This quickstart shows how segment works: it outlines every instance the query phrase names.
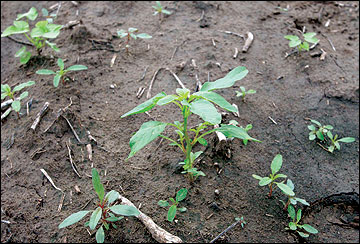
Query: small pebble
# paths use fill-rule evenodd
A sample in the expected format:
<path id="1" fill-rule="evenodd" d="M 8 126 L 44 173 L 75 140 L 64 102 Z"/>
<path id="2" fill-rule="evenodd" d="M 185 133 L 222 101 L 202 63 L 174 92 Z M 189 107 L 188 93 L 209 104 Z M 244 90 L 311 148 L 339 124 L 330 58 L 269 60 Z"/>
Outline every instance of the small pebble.
<path id="1" fill-rule="evenodd" d="M 112 83 L 110 86 L 111 89 L 114 89 L 115 87 Z"/>
<path id="2" fill-rule="evenodd" d="M 220 192 L 217 188 L 214 192 L 216 196 L 219 196 Z"/>

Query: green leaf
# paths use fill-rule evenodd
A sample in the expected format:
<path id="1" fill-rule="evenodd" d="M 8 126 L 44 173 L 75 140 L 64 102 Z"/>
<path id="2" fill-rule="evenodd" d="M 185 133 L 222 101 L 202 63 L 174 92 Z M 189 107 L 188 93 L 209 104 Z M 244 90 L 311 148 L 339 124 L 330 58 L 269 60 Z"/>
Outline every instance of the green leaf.
<path id="1" fill-rule="evenodd" d="M 143 33 L 135 35 L 139 38 L 144 39 L 148 39 L 152 38 L 152 36 L 146 33 Z"/>
<path id="2" fill-rule="evenodd" d="M 275 175 L 276 176 L 272 179 L 274 180 L 278 178 L 287 178 L 287 176 L 283 174 L 279 174 Z"/>
<path id="3" fill-rule="evenodd" d="M 157 103 L 157 105 L 161 105 L 159 106 L 165 105 L 170 103 L 178 98 L 178 96 L 174 95 L 168 95 L 160 99 Z"/>
<path id="4" fill-rule="evenodd" d="M 124 218 L 123 216 L 118 217 L 112 216 L 106 219 L 106 220 L 111 222 L 115 222 L 120 220 Z"/>
<path id="5" fill-rule="evenodd" d="M 5 99 L 3 98 L 7 97 L 7 94 L 5 93 L 1 93 L 1 99 Z"/>
<path id="6" fill-rule="evenodd" d="M 45 39 L 45 43 L 49 45 L 54 51 L 59 52 L 60 52 L 60 50 L 56 45 L 55 43 L 52 43 L 46 40 Z"/>
<path id="7" fill-rule="evenodd" d="M 152 98 L 139 105 L 130 111 L 121 116 L 121 118 L 123 118 L 130 115 L 142 113 L 147 111 L 153 108 L 161 98 L 165 97 L 167 95 L 163 92 L 158 94 Z"/>
<path id="8" fill-rule="evenodd" d="M 58 58 L 57 63 L 61 70 L 64 70 L 64 63 L 62 59 L 60 58 Z"/>
<path id="9" fill-rule="evenodd" d="M 201 138 L 197 140 L 201 145 L 207 146 L 208 144 L 209 143 L 205 140 L 207 139 Z"/>
<path id="10" fill-rule="evenodd" d="M 183 200 L 186 196 L 187 194 L 187 189 L 185 188 L 180 189 L 177 193 L 176 197 L 176 201 L 179 202 Z"/>
<path id="11" fill-rule="evenodd" d="M 185 99 L 187 98 L 190 92 L 189 89 L 185 88 L 178 88 L 177 87 L 176 92 L 179 96 L 180 98 Z"/>
<path id="12" fill-rule="evenodd" d="M 54 76 L 53 83 L 54 87 L 58 87 L 61 76 L 62 75 L 58 74 Z"/>
<path id="13" fill-rule="evenodd" d="M 1 37 L 5 37 L 14 34 L 18 34 L 25 33 L 29 31 L 29 24 L 27 22 L 23 21 L 14 21 L 13 24 L 15 25 L 10 26 L 4 30 L 1 36 Z"/>
<path id="14" fill-rule="evenodd" d="M 308 129 L 312 131 L 316 130 L 315 126 L 313 125 L 308 125 Z"/>
<path id="15" fill-rule="evenodd" d="M 294 185 L 292 181 L 293 180 L 287 179 L 287 186 L 292 190 L 294 190 Z"/>
<path id="16" fill-rule="evenodd" d="M 335 148 L 334 147 L 333 145 L 332 145 L 328 147 L 328 150 L 331 152 L 333 152 Z"/>
<path id="17" fill-rule="evenodd" d="M 263 177 L 253 174 L 252 173 L 252 177 L 258 180 L 262 180 L 263 178 Z M 267 178 L 269 178 L 268 176 Z"/>
<path id="18" fill-rule="evenodd" d="M 306 234 L 302 232 L 298 231 L 297 231 L 300 236 L 305 238 L 310 236 L 308 235 L 310 234 Z"/>
<path id="19" fill-rule="evenodd" d="M 310 204 L 304 199 L 298 198 L 294 198 L 295 200 L 305 205 L 310 206 Z"/>
<path id="20" fill-rule="evenodd" d="M 319 126 L 320 128 L 322 126 L 321 123 L 315 120 L 311 119 L 310 121 L 315 124 Z"/>
<path id="21" fill-rule="evenodd" d="M 322 132 L 320 131 L 316 131 L 316 134 L 318 138 L 319 139 L 323 141 L 324 140 L 324 136 Z M 329 130 L 328 132 L 330 132 Z"/>
<path id="22" fill-rule="evenodd" d="M 131 151 L 127 159 L 128 159 L 134 155 L 135 153 L 141 149 L 160 135 L 164 130 L 167 125 L 167 123 L 165 123 L 157 121 L 148 121 L 150 122 L 143 123 L 139 130 L 131 137 L 130 141 L 130 145 Z"/>
<path id="23" fill-rule="evenodd" d="M 164 200 L 159 200 L 158 203 L 158 205 L 162 207 L 165 207 L 169 206 L 169 205 L 168 201 Z"/>
<path id="24" fill-rule="evenodd" d="M 329 130 L 332 130 L 333 128 L 334 127 L 330 125 L 326 125 L 323 127 Z"/>
<path id="25" fill-rule="evenodd" d="M 302 214 L 301 209 L 299 209 L 297 213 L 297 218 L 296 223 L 297 223 L 301 220 Z"/>
<path id="26" fill-rule="evenodd" d="M 293 221 L 295 221 L 295 218 L 296 214 L 294 206 L 290 205 L 288 205 L 288 212 Z"/>
<path id="27" fill-rule="evenodd" d="M 66 69 L 68 71 L 73 71 L 86 70 L 88 69 L 87 66 L 81 65 L 73 65 Z"/>
<path id="28" fill-rule="evenodd" d="M 104 226 L 106 230 L 109 230 L 109 224 L 107 222 L 103 222 L 103 226 Z"/>
<path id="29" fill-rule="evenodd" d="M 172 205 L 169 209 L 168 212 L 168 216 L 167 214 L 168 221 L 172 222 L 174 219 L 176 215 L 176 211 L 177 209 L 176 205 Z"/>
<path id="30" fill-rule="evenodd" d="M 327 135 L 330 139 L 333 139 L 333 135 L 330 130 L 329 132 L 328 130 Z"/>
<path id="31" fill-rule="evenodd" d="M 132 37 L 132 38 L 136 40 L 137 38 L 137 36 L 135 34 L 131 33 L 128 34 Z"/>
<path id="32" fill-rule="evenodd" d="M 42 11 L 42 15 L 45 16 L 49 16 L 49 13 L 47 9 L 46 8 L 42 8 L 41 11 Z"/>
<path id="33" fill-rule="evenodd" d="M 301 40 L 291 40 L 289 43 L 289 47 L 295 47 L 301 44 Z"/>
<path id="34" fill-rule="evenodd" d="M 213 82 L 205 82 L 200 90 L 201 91 L 211 91 L 216 89 L 227 88 L 232 86 L 236 83 L 235 82 L 242 79 L 247 75 L 248 71 L 245 67 L 241 66 L 238 66 L 231 71 L 224 77 Z"/>
<path id="35" fill-rule="evenodd" d="M 17 19 L 15 20 L 18 20 L 24 17 L 26 17 L 30 20 L 34 21 L 37 18 L 38 14 L 38 13 L 35 7 L 31 7 L 29 11 L 28 12 L 23 14 L 19 14 L 17 15 Z"/>
<path id="36" fill-rule="evenodd" d="M 350 143 L 355 141 L 355 138 L 351 137 L 344 137 L 346 138 L 342 138 L 337 141 L 339 142 Z"/>
<path id="37" fill-rule="evenodd" d="M 292 230 L 296 230 L 297 228 L 296 224 L 292 222 L 289 223 L 289 228 Z"/>
<path id="38" fill-rule="evenodd" d="M 256 91 L 251 89 L 247 91 L 247 94 L 256 94 Z"/>
<path id="39" fill-rule="evenodd" d="M 56 74 L 54 71 L 46 69 L 40 69 L 42 70 L 38 70 L 37 69 L 36 74 L 45 75 L 49 75 Z"/>
<path id="40" fill-rule="evenodd" d="M 58 227 L 60 229 L 71 225 L 81 220 L 84 216 L 90 212 L 90 211 L 85 210 L 87 211 L 80 211 L 71 215 L 64 220 Z"/>
<path id="41" fill-rule="evenodd" d="M 12 102 L 11 107 L 17 112 L 19 112 L 21 108 L 21 104 L 19 100 L 16 100 Z"/>
<path id="42" fill-rule="evenodd" d="M 31 57 L 31 53 L 27 51 L 25 52 L 24 52 L 20 58 L 20 62 L 21 64 L 25 64 L 29 61 Z"/>
<path id="43" fill-rule="evenodd" d="M 340 145 L 337 141 L 335 142 L 334 143 L 335 147 L 339 150 L 340 150 Z"/>
<path id="44" fill-rule="evenodd" d="M 312 226 L 308 224 L 304 224 L 303 226 L 302 224 L 302 228 L 306 230 L 308 232 L 313 234 L 317 234 L 318 232 L 318 230 L 313 227 Z"/>
<path id="45" fill-rule="evenodd" d="M 270 184 L 272 181 L 272 179 L 268 177 L 266 177 L 262 178 L 259 182 L 259 185 L 262 186 L 264 186 Z"/>
<path id="46" fill-rule="evenodd" d="M 128 32 L 130 33 L 131 32 L 135 32 L 139 30 L 136 28 L 130 28 L 132 27 L 128 28 Z"/>
<path id="47" fill-rule="evenodd" d="M 97 207 L 95 211 L 92 214 L 90 218 L 89 226 L 91 230 L 95 229 L 95 228 L 99 221 L 101 217 L 102 213 L 102 209 L 101 207 Z"/>
<path id="48" fill-rule="evenodd" d="M 26 91 L 22 93 L 18 99 L 21 100 L 26 97 L 28 96 L 28 92 Z"/>
<path id="49" fill-rule="evenodd" d="M 208 122 L 212 124 L 220 124 L 221 122 L 221 115 L 214 106 L 213 104 L 205 100 L 199 100 L 192 102 L 190 105 L 190 111 L 195 114 L 199 115 L 203 120 Z"/>
<path id="50" fill-rule="evenodd" d="M 227 101 L 220 95 L 214 92 L 200 92 L 202 91 L 192 94 L 192 96 L 199 97 L 203 99 L 207 100 L 216 104 L 222 108 L 228 111 L 233 112 L 238 112 L 238 109 L 232 105 Z"/>
<path id="51" fill-rule="evenodd" d="M 124 205 L 115 205 L 111 207 L 110 206 L 110 210 L 116 214 L 117 214 L 125 216 L 136 216 L 140 215 L 140 213 L 138 209 L 132 206 Z"/>
<path id="52" fill-rule="evenodd" d="M 294 41 L 299 40 L 299 37 L 294 35 L 287 35 L 285 36 L 284 37 L 284 38 L 290 40 L 290 41 Z"/>
<path id="53" fill-rule="evenodd" d="M 9 85 L 7 84 L 1 84 L 1 92 L 4 93 L 5 92 L 6 93 L 10 93 L 11 91 L 11 89 Z"/>
<path id="54" fill-rule="evenodd" d="M 187 211 L 186 207 L 182 207 L 177 209 L 178 210 L 181 212 L 186 212 Z"/>
<path id="55" fill-rule="evenodd" d="M 301 45 L 303 49 L 307 50 L 308 52 L 309 50 L 309 46 L 308 42 L 303 42 Z"/>
<path id="56" fill-rule="evenodd" d="M 232 125 L 221 124 L 221 127 L 215 129 L 218 131 L 222 133 L 228 138 L 234 137 L 236 138 L 255 141 L 256 142 L 262 142 L 258 140 L 249 136 L 246 130 L 240 127 L 239 127 Z"/>
<path id="57" fill-rule="evenodd" d="M 118 30 L 117 33 L 120 38 L 126 37 L 128 34 L 125 30 L 121 29 L 122 30 Z"/>
<path id="58" fill-rule="evenodd" d="M 103 201 L 104 197 L 104 188 L 102 183 L 101 183 L 99 175 L 96 169 L 94 168 L 92 168 L 92 180 L 93 186 L 95 190 L 95 191 L 99 197 L 101 203 Z"/>
<path id="59" fill-rule="evenodd" d="M 120 194 L 116 191 L 114 190 L 112 190 L 106 194 L 105 198 L 105 202 L 109 203 L 108 204 L 108 205 L 117 200 L 118 199 Z"/>
<path id="60" fill-rule="evenodd" d="M 36 83 L 33 81 L 30 81 L 23 83 L 14 87 L 13 92 L 19 91 L 26 87 L 28 87 L 33 85 Z"/>
<path id="61" fill-rule="evenodd" d="M 169 15 L 171 14 L 171 12 L 167 10 L 163 9 L 162 12 L 163 13 Z"/>
<path id="62" fill-rule="evenodd" d="M 14 56 L 16 57 L 20 57 L 24 55 L 26 50 L 26 46 L 23 46 L 22 48 L 18 50 Z"/>
<path id="63" fill-rule="evenodd" d="M 275 182 L 279 188 L 283 191 L 283 193 L 289 196 L 295 196 L 295 194 L 290 187 L 282 183 L 279 183 Z"/>
<path id="64" fill-rule="evenodd" d="M 312 134 L 309 135 L 309 140 L 314 140 L 316 137 L 316 135 Z"/>
<path id="65" fill-rule="evenodd" d="M 169 198 L 171 202 L 175 204 L 176 202 L 174 198 L 171 197 Z"/>
<path id="66" fill-rule="evenodd" d="M 283 155 L 277 154 L 272 161 L 271 166 L 272 174 L 274 175 L 279 171 L 282 166 L 282 156 Z"/>
<path id="67" fill-rule="evenodd" d="M 103 229 L 102 226 L 97 230 L 96 235 L 96 239 L 97 243 L 103 243 L 105 238 L 105 234 Z"/>

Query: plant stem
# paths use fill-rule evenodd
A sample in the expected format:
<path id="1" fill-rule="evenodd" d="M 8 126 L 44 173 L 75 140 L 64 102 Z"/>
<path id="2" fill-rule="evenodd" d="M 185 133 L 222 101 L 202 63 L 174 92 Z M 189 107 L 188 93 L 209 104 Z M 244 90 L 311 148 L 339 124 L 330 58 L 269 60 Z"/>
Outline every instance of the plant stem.
<path id="1" fill-rule="evenodd" d="M 37 47 L 36 43 L 25 33 L 24 34 L 29 41 L 36 47 Z"/>
<path id="2" fill-rule="evenodd" d="M 186 159 L 188 160 L 185 160 L 187 165 L 188 165 L 187 169 L 191 169 L 192 168 L 192 164 L 190 154 L 191 154 L 192 146 L 189 137 L 187 127 L 187 118 L 188 120 L 187 108 L 189 107 L 185 106 L 184 107 L 183 113 L 184 121 L 184 135 L 186 143 Z M 188 174 L 191 182 L 193 182 L 193 175 L 190 173 Z"/>
<path id="3" fill-rule="evenodd" d="M 268 196 L 271 197 L 273 189 L 272 187 L 273 183 L 272 183 L 269 185 L 270 191 Z"/>
<path id="4" fill-rule="evenodd" d="M 283 210 L 287 210 L 288 207 L 290 203 L 290 197 L 285 205 Z"/>

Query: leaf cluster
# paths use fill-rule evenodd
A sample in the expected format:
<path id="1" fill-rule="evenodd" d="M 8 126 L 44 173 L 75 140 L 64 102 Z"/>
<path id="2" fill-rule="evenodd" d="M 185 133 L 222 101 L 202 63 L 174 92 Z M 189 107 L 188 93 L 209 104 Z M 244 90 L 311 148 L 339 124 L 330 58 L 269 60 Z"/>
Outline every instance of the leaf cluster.
<path id="1" fill-rule="evenodd" d="M 172 222 L 176 216 L 176 214 L 177 210 L 181 212 L 185 212 L 187 209 L 184 207 L 178 208 L 177 205 L 178 205 L 180 201 L 184 200 L 188 192 L 186 188 L 182 188 L 177 192 L 175 200 L 174 198 L 169 198 L 172 204 L 170 205 L 168 201 L 164 200 L 159 200 L 158 205 L 162 207 L 166 207 L 170 206 L 169 211 L 168 209 L 167 220 L 171 222 Z"/>
<path id="2" fill-rule="evenodd" d="M 236 96 L 238 97 L 242 97 L 243 102 L 245 102 L 245 96 L 248 94 L 255 94 L 256 92 L 255 90 L 251 89 L 247 91 L 246 92 L 245 87 L 241 86 L 240 87 L 241 93 L 240 91 L 236 91 Z"/>
<path id="3" fill-rule="evenodd" d="M 100 222 L 100 226 L 96 233 L 96 239 L 97 243 L 104 243 L 105 235 L 104 228 L 109 231 L 110 223 L 112 227 L 116 229 L 117 227 L 114 222 L 121 220 L 125 216 L 137 216 L 141 214 L 135 207 L 126 205 L 118 205 L 113 203 L 119 198 L 119 194 L 116 190 L 112 190 L 105 195 L 104 187 L 100 180 L 99 174 L 95 168 L 92 168 L 92 181 L 94 189 L 97 194 L 99 198 L 98 206 L 95 210 L 91 211 L 88 210 L 80 211 L 69 216 L 59 225 L 59 229 L 69 226 L 78 222 L 89 213 L 92 212 L 91 216 L 89 221 L 85 223 L 85 227 L 89 227 L 93 231 Z M 122 216 L 116 217 L 114 214 Z"/>
<path id="4" fill-rule="evenodd" d="M 286 230 L 290 230 L 289 229 L 297 232 L 300 236 L 305 238 L 308 237 L 309 237 L 309 233 L 313 234 L 317 234 L 318 232 L 318 230 L 311 226 L 312 225 L 306 224 L 300 225 L 299 222 L 301 220 L 302 214 L 301 209 L 298 210 L 297 213 L 293 205 L 289 205 L 288 208 L 288 212 L 292 220 L 293 221 L 289 222 L 289 228 L 285 228 Z M 302 229 L 306 231 L 307 233 L 300 231 L 297 229 Z"/>
<path id="5" fill-rule="evenodd" d="M 153 15 L 157 15 L 157 14 L 161 15 L 163 13 L 167 15 L 170 15 L 171 13 L 170 11 L 163 9 L 162 5 L 161 5 L 160 1 L 156 1 L 156 5 L 155 6 L 151 6 L 156 10 L 153 14 Z"/>
<path id="6" fill-rule="evenodd" d="M 41 69 L 37 71 L 36 70 L 36 74 L 45 75 L 55 75 L 53 79 L 53 83 L 54 87 L 58 87 L 60 79 L 64 82 L 64 78 L 67 72 L 68 73 L 70 71 L 76 71 L 85 70 L 89 69 L 85 66 L 83 65 L 73 65 L 66 69 L 64 67 L 64 63 L 62 59 L 58 57 L 57 64 L 60 69 L 61 70 L 59 70 L 55 72 L 51 70 L 47 69 Z"/>
<path id="7" fill-rule="evenodd" d="M 314 44 L 318 42 L 320 40 L 315 37 L 316 33 L 312 32 L 308 32 L 310 33 L 303 33 L 303 37 L 304 41 L 301 40 L 298 36 L 294 35 L 287 35 L 283 37 L 291 42 L 289 42 L 289 47 L 298 47 L 299 53 L 302 49 L 303 50 L 309 51 L 309 43 L 313 43 Z"/>

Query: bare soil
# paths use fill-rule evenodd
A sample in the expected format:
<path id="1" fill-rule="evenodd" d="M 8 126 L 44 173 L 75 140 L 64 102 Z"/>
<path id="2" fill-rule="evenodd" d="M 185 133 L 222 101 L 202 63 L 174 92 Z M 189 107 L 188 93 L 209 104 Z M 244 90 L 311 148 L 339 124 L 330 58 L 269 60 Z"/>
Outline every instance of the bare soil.
<path id="1" fill-rule="evenodd" d="M 1 219 L 11 223 L 1 222 L 1 242 L 95 242 L 95 235 L 90 236 L 84 226 L 85 220 L 61 230 L 57 227 L 67 216 L 83 209 L 95 209 L 96 196 L 91 183 L 91 164 L 98 170 L 107 191 L 115 189 L 125 196 L 162 227 L 186 242 L 209 242 L 234 222 L 235 217 L 243 216 L 247 223 L 244 228 L 236 226 L 220 238 L 218 242 L 330 242 L 359 243 L 359 2 L 225 2 L 191 1 L 161 2 L 172 14 L 159 23 L 158 17 L 152 15 L 154 2 L 80 2 L 77 7 L 70 2 L 62 2 L 55 23 L 64 25 L 73 20 L 80 20 L 82 24 L 62 29 L 60 36 L 53 41 L 61 48 L 60 54 L 46 48 L 40 56 L 34 56 L 27 65 L 21 65 L 14 55 L 22 45 L 7 38 L 1 38 L 1 83 L 13 86 L 29 80 L 37 81 L 34 86 L 27 88 L 32 104 L 28 116 L 24 105 L 19 120 L 13 111 L 1 124 Z M 121 115 L 145 101 L 149 85 L 154 73 L 161 67 L 151 91 L 152 96 L 162 91 L 172 95 L 179 84 L 165 67 L 173 70 L 188 89 L 196 91 L 196 74 L 202 83 L 224 77 L 229 71 L 238 66 L 245 66 L 250 73 L 231 88 L 220 90 L 219 94 L 239 107 L 240 117 L 229 114 L 223 116 L 223 124 L 234 118 L 242 127 L 250 123 L 254 126 L 248 133 L 263 143 L 250 142 L 245 147 L 240 139 L 229 142 L 230 156 L 215 150 L 217 142 L 215 135 L 208 136 L 209 146 L 198 145 L 193 149 L 206 151 L 204 156 L 196 166 L 206 174 L 193 184 L 176 171 L 177 163 L 185 158 L 180 151 L 157 139 L 125 162 L 130 151 L 129 140 L 143 123 L 153 119 L 165 122 L 180 120 L 181 116 L 176 106 L 157 106 L 147 114 L 134 115 L 121 119 Z M 283 156 L 282 172 L 294 182 L 296 195 L 312 204 L 306 209 L 303 221 L 317 228 L 319 233 L 305 240 L 285 229 L 290 219 L 279 200 L 285 200 L 278 188 L 270 199 L 267 188 L 259 186 L 252 174 L 269 175 L 272 158 L 279 153 Z M 308 126 L 310 122 L 304 118 L 310 118 L 335 126 L 333 131 L 341 137 L 350 136 L 357 138 L 354 143 L 341 144 L 341 150 L 332 154 L 322 149 L 316 142 L 308 140 Z M 106 242 L 156 242 L 137 218 L 125 218 L 116 229 L 106 232 Z M 55 69 L 58 56 L 65 59 L 65 66 L 80 64 L 88 66 L 89 70 L 70 73 L 72 80 L 53 88 L 51 76 L 41 76 L 34 73 L 40 68 Z M 27 12 L 31 6 L 48 8 L 57 2 L 13 2 L 1 1 L 1 31 L 10 26 L 18 14 Z M 307 32 L 316 32 L 320 42 L 312 51 L 284 56 L 292 51 L 283 35 L 298 34 L 305 27 Z M 158 206 L 156 202 L 172 197 L 182 187 L 189 189 L 189 194 L 181 204 L 189 210 L 176 216 L 177 223 L 166 221 L 167 210 Z M 129 56 L 124 49 L 124 40 L 117 37 L 116 30 L 137 27 L 140 33 L 152 34 L 153 39 L 139 40 L 131 44 Z M 57 111 L 70 103 L 70 97 L 72 104 L 65 114 L 84 144 L 78 143 L 67 123 L 62 117 L 55 121 Z M 254 40 L 247 53 L 240 52 L 245 42 L 242 37 L 219 31 L 229 31 L 245 35 L 249 31 L 254 34 Z M 29 129 L 45 102 L 50 102 L 49 110 L 43 117 L 35 132 Z M 89 141 L 86 135 L 87 129 L 99 143 L 93 145 L 93 160 L 89 161 L 85 146 Z M 245 104 L 234 92 L 241 86 L 258 91 L 253 95 L 249 95 Z M 39 169 L 45 169 L 56 185 L 66 193 L 60 213 L 58 209 L 63 194 L 51 185 Z M 73 159 L 78 168 L 81 178 L 76 175 L 71 167 L 67 146 L 69 141 Z M 325 60 L 310 55 L 322 49 L 327 53 Z M 139 100 L 136 95 L 140 86 L 147 87 L 144 94 Z M 201 118 L 193 114 L 189 126 L 198 124 Z M 164 134 L 174 138 L 175 132 L 167 128 Z M 118 55 L 113 65 L 109 66 L 114 54 Z M 15 35 L 14 39 L 26 41 L 21 35 Z M 233 58 L 235 48 L 239 49 L 238 57 Z M 42 132 L 55 120 L 54 124 L 47 132 Z M 76 193 L 74 186 L 80 187 L 81 193 Z M 220 192 L 219 197 L 213 193 L 217 188 Z"/>

